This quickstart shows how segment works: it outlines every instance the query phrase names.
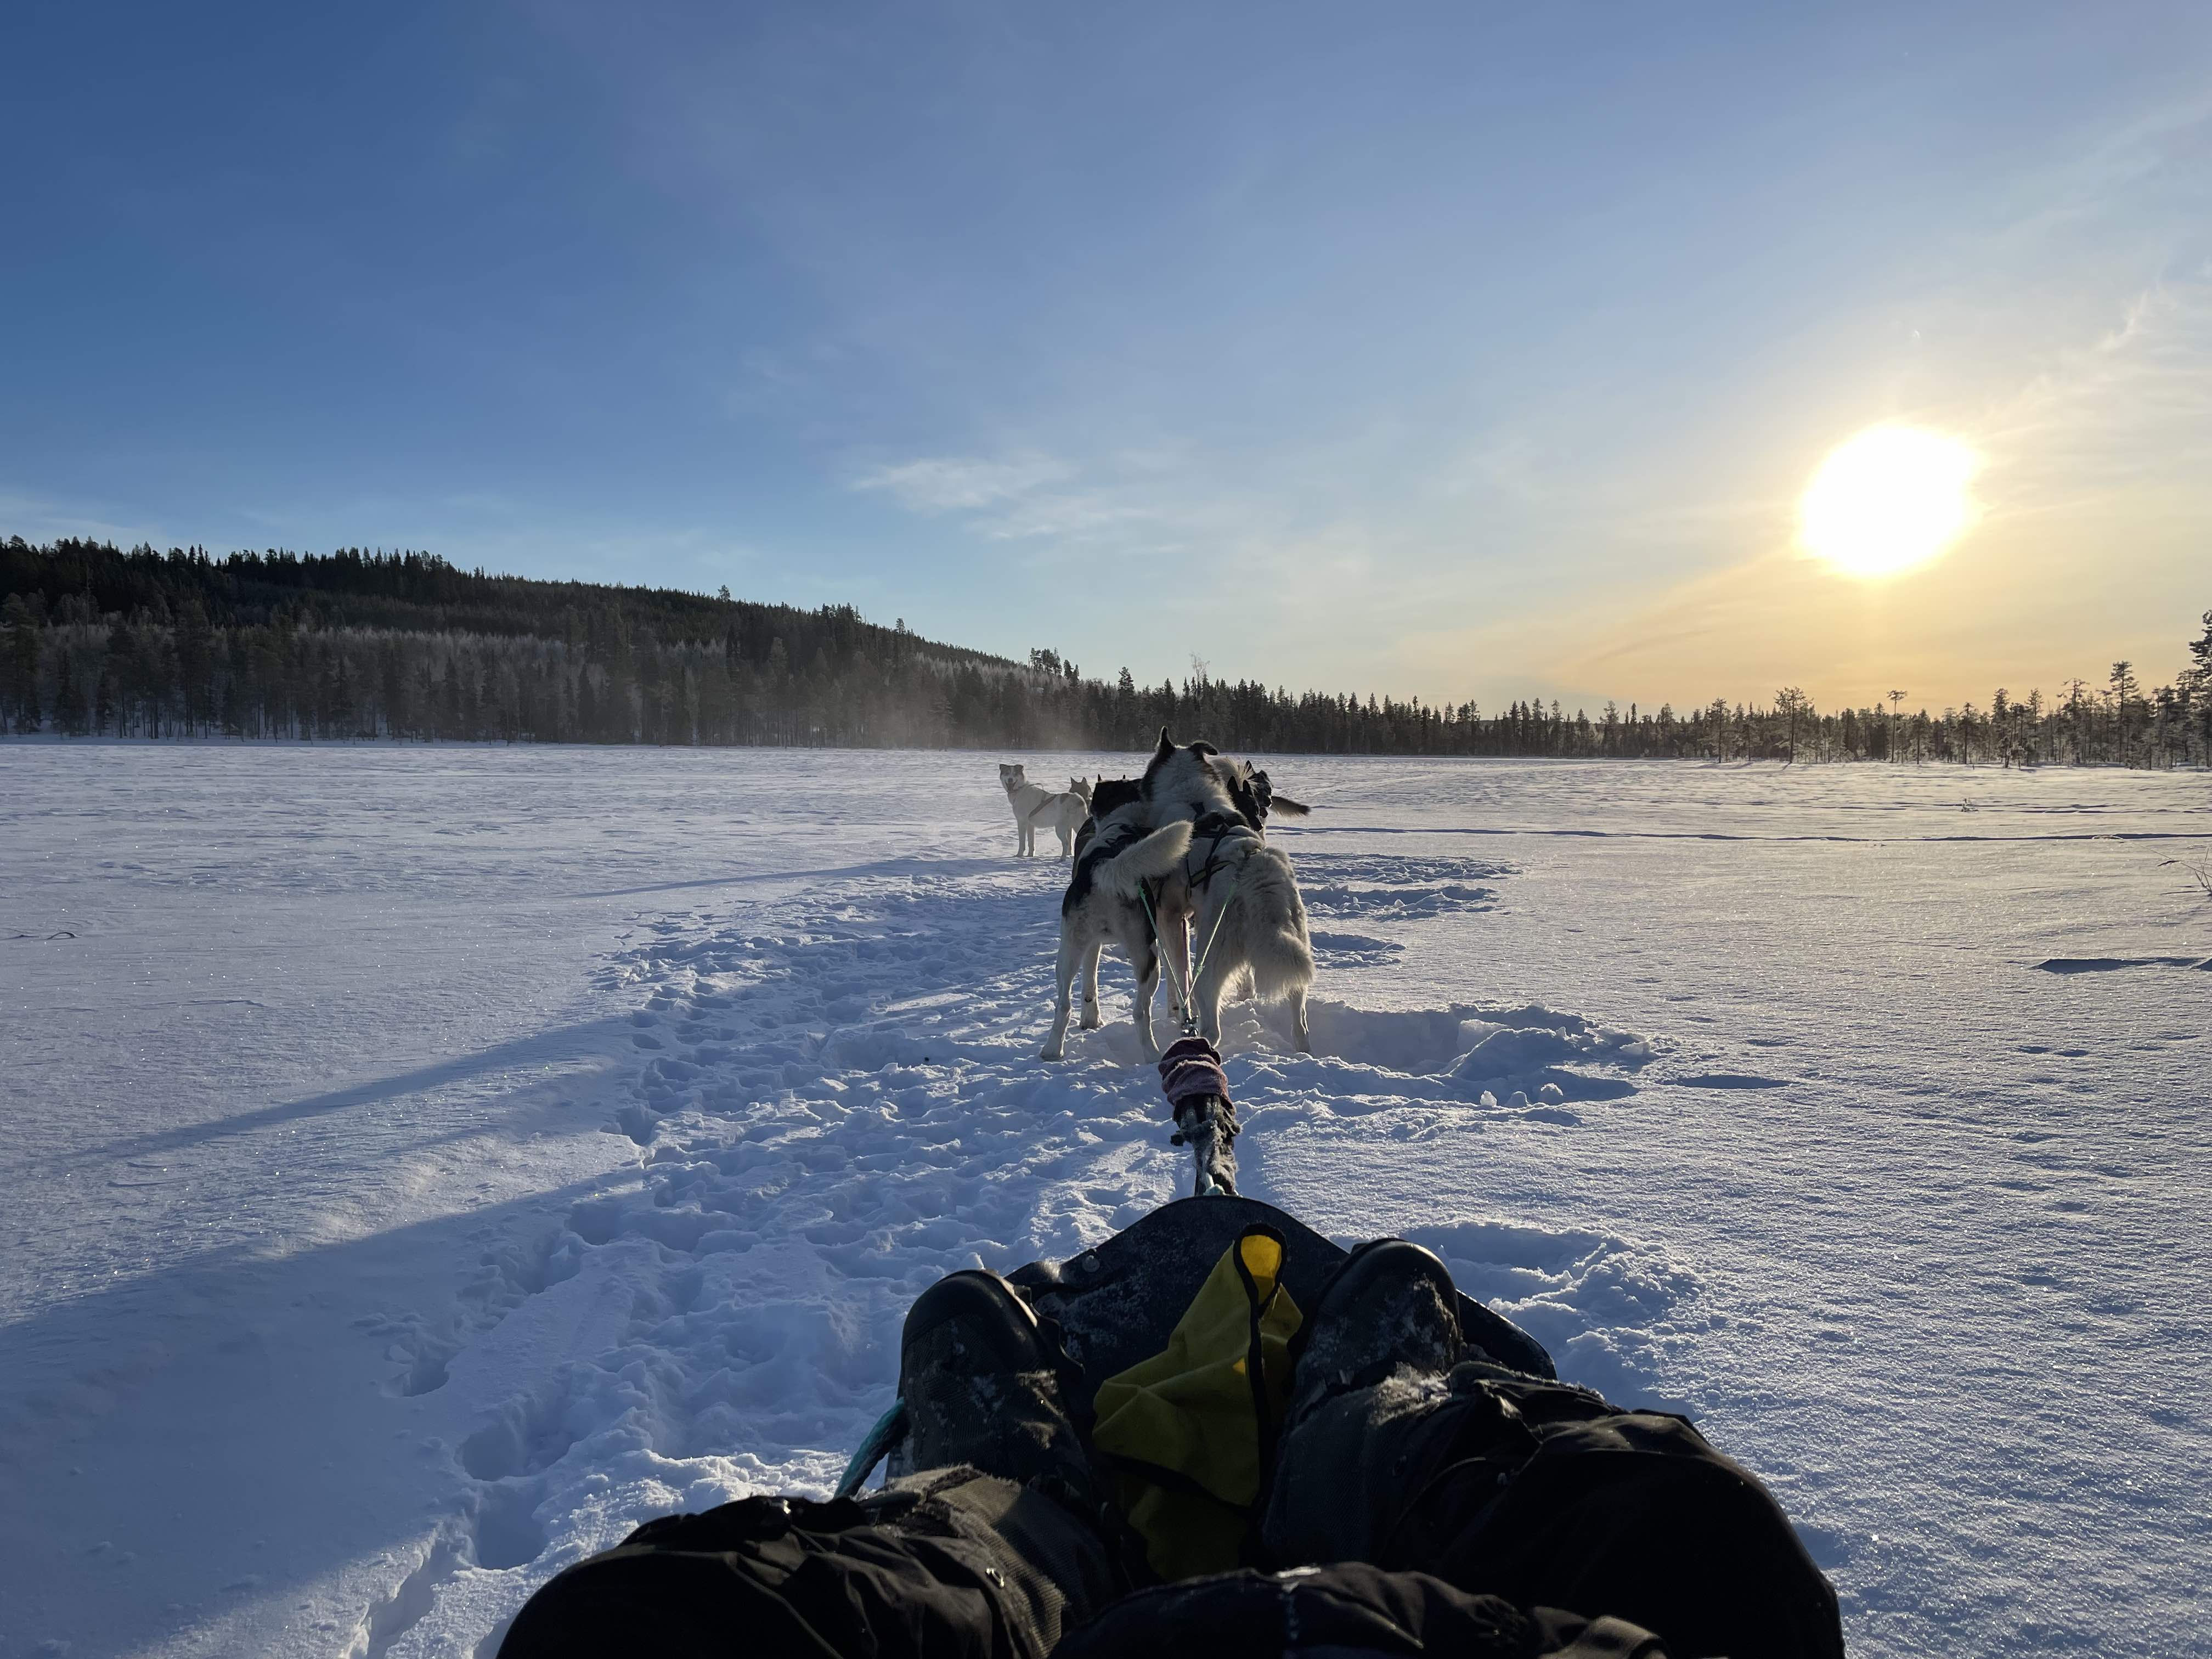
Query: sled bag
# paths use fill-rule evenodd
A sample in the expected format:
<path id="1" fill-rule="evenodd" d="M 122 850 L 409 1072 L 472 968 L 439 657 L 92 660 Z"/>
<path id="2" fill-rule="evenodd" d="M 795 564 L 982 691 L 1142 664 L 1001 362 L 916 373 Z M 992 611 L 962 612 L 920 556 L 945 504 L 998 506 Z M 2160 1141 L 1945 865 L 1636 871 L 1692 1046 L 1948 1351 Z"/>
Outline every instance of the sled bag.
<path id="1" fill-rule="evenodd" d="M 1252 1516 L 1280 1425 L 1291 1370 L 1288 1343 L 1303 1322 L 1301 1313 L 1279 1280 L 1285 1243 L 1274 1229 L 1254 1225 L 1225 1251 L 1173 1330 L 1165 1351 L 1103 1382 L 1095 1395 L 1093 1442 L 1115 1470 L 1118 1499 L 1155 1572 L 1168 1581 L 1234 1569 L 1244 1562 Z"/>

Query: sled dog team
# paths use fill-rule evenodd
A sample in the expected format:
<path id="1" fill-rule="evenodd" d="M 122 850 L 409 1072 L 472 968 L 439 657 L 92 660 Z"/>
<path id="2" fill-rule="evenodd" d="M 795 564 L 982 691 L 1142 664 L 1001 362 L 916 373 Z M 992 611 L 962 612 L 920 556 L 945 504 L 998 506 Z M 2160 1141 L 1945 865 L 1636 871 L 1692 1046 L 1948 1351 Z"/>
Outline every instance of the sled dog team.
<path id="1" fill-rule="evenodd" d="M 1097 982 L 1102 948 L 1115 944 L 1137 972 L 1134 1026 L 1149 1051 L 1159 1048 L 1152 1030 L 1152 1004 L 1164 974 L 1179 1014 L 1190 1010 L 1200 1034 L 1218 1043 L 1222 998 L 1240 988 L 1259 1000 L 1287 1002 L 1297 1048 L 1310 1053 L 1304 1001 L 1315 968 L 1305 910 L 1288 857 L 1265 840 L 1270 813 L 1304 817 L 1310 809 L 1274 792 L 1267 775 L 1201 742 L 1177 746 L 1165 727 L 1141 778 L 1070 781 L 1069 790 L 1055 793 L 1027 781 L 1021 765 L 1000 765 L 1001 782 L 1018 823 L 1018 855 L 1034 855 L 1036 823 L 1053 823 L 1074 870 L 1061 905 L 1055 1017 L 1041 1057 L 1061 1059 L 1077 977 L 1083 985 L 1081 1030 L 1101 1025 Z"/>

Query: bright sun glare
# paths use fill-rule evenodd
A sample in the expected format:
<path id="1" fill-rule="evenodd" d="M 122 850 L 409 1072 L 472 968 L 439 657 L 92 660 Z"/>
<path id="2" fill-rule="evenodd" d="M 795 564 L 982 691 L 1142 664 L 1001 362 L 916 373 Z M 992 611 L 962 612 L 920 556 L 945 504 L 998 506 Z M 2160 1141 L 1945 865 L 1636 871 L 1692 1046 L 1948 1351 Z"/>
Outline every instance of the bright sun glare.
<path id="1" fill-rule="evenodd" d="M 1968 487 L 1980 464 L 1975 451 L 1955 439 L 1915 428 L 1881 426 L 1863 431 L 1832 452 L 1811 478 L 1799 505 L 1799 541 L 1804 549 L 1844 574 L 1869 579 L 1888 576 L 1924 564 L 1943 552 L 1972 523 L 1978 510 Z"/>

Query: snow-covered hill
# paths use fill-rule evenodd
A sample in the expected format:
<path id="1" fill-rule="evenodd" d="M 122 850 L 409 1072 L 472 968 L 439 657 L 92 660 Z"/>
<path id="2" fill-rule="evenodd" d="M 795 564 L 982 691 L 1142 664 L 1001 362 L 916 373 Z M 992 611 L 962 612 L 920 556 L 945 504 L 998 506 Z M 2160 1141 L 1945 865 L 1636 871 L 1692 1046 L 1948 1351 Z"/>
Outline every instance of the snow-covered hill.
<path id="1" fill-rule="evenodd" d="M 0 1653 L 484 1655 L 532 1585 L 650 1514 L 772 1487 L 819 1491 L 890 1395 L 903 1306 L 948 1267 L 1068 1255 L 1180 1191 L 1184 1173 L 1126 1021 L 1127 973 L 1109 967 L 1109 1025 L 1041 1064 L 1060 866 L 1019 861 L 989 755 L 0 745 Z M 2164 860 L 2212 851 L 2212 782 L 2199 775 L 1283 759 L 1272 770 L 1316 816 L 1279 830 L 1310 895 L 1322 968 L 1310 1059 L 1244 1011 L 1231 1022 L 1247 1188 L 1340 1237 L 1408 1233 L 1550 1345 L 1567 1376 L 1685 1412 L 1773 1483 L 1840 1588 L 1859 1653 L 2172 1652 L 2200 1645 L 2212 1572 L 2212 1350 L 2200 1304 L 2212 1267 L 2211 1131 L 2212 911 Z M 1033 775 L 1123 768 L 1109 757 L 1030 757 Z"/>

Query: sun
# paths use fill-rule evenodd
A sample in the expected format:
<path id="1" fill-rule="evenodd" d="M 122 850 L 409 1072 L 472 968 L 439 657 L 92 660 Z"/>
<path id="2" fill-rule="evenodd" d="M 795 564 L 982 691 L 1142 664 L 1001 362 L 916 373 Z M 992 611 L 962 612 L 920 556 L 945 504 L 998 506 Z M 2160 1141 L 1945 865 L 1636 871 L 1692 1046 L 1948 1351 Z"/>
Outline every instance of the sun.
<path id="1" fill-rule="evenodd" d="M 1800 501 L 1798 539 L 1804 550 L 1845 574 L 1868 579 L 1890 576 L 1923 565 L 1941 555 L 1971 526 L 1979 511 L 1969 489 L 1981 460 L 1967 444 L 1941 434 L 1917 428 L 1883 425 L 1863 430 L 1831 453 L 1814 473 Z"/>

